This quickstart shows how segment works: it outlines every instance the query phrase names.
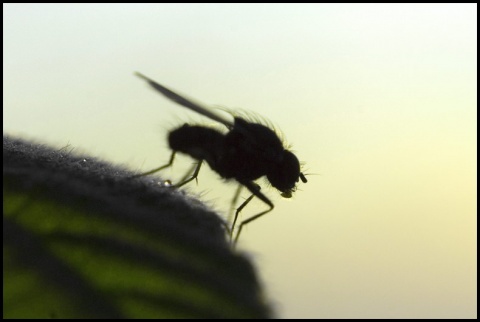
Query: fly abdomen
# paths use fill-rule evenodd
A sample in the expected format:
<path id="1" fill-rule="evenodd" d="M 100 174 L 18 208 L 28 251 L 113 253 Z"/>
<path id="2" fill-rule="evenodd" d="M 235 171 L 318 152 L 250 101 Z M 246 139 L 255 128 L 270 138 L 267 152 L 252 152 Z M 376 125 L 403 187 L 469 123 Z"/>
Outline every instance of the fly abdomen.
<path id="1" fill-rule="evenodd" d="M 170 132 L 168 139 L 170 147 L 172 150 L 181 152 L 189 155 L 198 160 L 205 160 L 213 170 L 215 169 L 218 163 L 218 159 L 224 149 L 225 136 L 220 132 L 213 129 L 201 126 L 191 126 L 186 124 L 181 127 Z"/>

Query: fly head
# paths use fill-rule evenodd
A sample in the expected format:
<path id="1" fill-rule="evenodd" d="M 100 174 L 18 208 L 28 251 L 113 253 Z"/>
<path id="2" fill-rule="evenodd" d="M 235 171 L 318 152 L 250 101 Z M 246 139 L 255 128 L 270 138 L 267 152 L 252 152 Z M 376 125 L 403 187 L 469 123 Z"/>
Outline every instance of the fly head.
<path id="1" fill-rule="evenodd" d="M 306 178 L 300 170 L 300 164 L 296 156 L 291 152 L 287 150 L 283 150 L 283 157 L 281 162 L 274 164 L 267 175 L 268 179 L 273 186 L 281 192 L 282 197 L 286 198 L 290 198 L 292 194 L 296 189 L 296 184 L 300 179 L 303 183 L 307 182 Z"/>

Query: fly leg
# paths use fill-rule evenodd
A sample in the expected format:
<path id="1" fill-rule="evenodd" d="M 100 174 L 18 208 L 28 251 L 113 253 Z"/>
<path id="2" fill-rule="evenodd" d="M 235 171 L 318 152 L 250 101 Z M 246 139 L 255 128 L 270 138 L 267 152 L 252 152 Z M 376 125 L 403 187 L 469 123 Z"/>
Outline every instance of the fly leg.
<path id="1" fill-rule="evenodd" d="M 198 182 L 198 176 L 203 160 L 200 160 L 187 172 L 185 176 L 181 179 L 179 184 L 174 185 L 174 187 L 180 187 L 194 179 Z M 222 222 L 222 224 L 230 236 L 232 236 L 232 234 L 228 225 L 226 222 Z M 237 194 L 241 193 L 240 192 L 240 189 L 239 188 Z M 238 199 L 238 196 L 236 196 L 236 199 Z"/>
<path id="2" fill-rule="evenodd" d="M 236 222 L 239 214 L 248 203 L 252 200 L 255 195 L 253 194 L 245 200 L 237 209 L 235 215 L 231 228 L 230 233 L 230 238 L 232 242 L 233 237 L 233 233 Z M 236 244 L 236 242 L 238 238 L 240 231 L 240 227 L 239 230 L 237 233 L 234 244 Z M 241 226 L 243 223 L 239 226 L 241 227 Z"/>
<path id="3" fill-rule="evenodd" d="M 231 223 L 234 215 L 234 211 L 238 210 L 239 209 L 235 209 L 237 203 L 240 196 L 241 191 L 243 187 L 243 185 L 241 184 L 239 184 L 235 193 L 231 201 L 231 205 L 228 217 L 228 221 Z M 236 220 L 236 215 L 235 217 L 235 222 Z"/>
<path id="4" fill-rule="evenodd" d="M 162 170 L 172 165 L 175 157 L 176 151 L 173 151 L 170 158 L 169 162 L 167 164 L 149 171 L 144 173 L 139 174 L 129 177 L 131 178 L 135 178 L 144 176 L 152 174 Z"/>
<path id="5" fill-rule="evenodd" d="M 246 182 L 242 184 L 249 189 L 253 194 L 243 202 L 237 210 L 235 216 L 232 226 L 231 234 L 233 234 L 233 229 L 237 220 L 238 215 L 240 212 L 253 198 L 255 196 L 261 200 L 269 206 L 269 209 L 259 213 L 241 222 L 238 228 L 237 233 L 233 242 L 233 245 L 236 245 L 243 227 L 244 226 L 249 223 L 271 211 L 274 207 L 273 203 L 262 193 L 260 191 L 260 186 L 252 182 Z"/>
<path id="6" fill-rule="evenodd" d="M 199 160 L 194 166 L 193 174 L 191 170 L 190 170 L 184 178 L 182 178 L 179 184 L 173 185 L 175 187 L 180 187 L 189 182 L 195 179 L 197 179 L 203 160 Z M 146 172 L 129 177 L 131 178 L 135 178 L 144 176 L 152 174 L 162 170 L 171 166 L 173 163 L 176 153 L 176 151 L 173 151 L 171 155 L 170 159 L 168 163 L 162 166 Z M 189 177 L 190 172 L 192 175 Z"/>
<path id="7" fill-rule="evenodd" d="M 187 172 L 187 175 L 183 178 L 182 178 L 181 182 L 175 185 L 174 186 L 178 188 L 195 179 L 198 182 L 197 178 L 202 164 L 203 162 L 203 160 L 199 160 L 194 166 L 194 170 L 191 176 L 189 178 L 189 174 L 192 172 L 191 170 Z"/>

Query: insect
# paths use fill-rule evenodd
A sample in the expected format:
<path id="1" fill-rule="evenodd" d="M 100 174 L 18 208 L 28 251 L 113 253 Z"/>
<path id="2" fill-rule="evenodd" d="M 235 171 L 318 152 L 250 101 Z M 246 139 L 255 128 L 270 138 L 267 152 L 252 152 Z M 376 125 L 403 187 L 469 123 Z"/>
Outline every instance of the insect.
<path id="1" fill-rule="evenodd" d="M 241 117 L 234 117 L 233 122 L 219 115 L 195 102 L 180 95 L 137 72 L 137 76 L 147 81 L 149 85 L 169 99 L 177 103 L 226 126 L 228 132 L 224 133 L 209 127 L 185 124 L 169 133 L 168 140 L 172 153 L 170 160 L 166 165 L 135 176 L 142 176 L 154 173 L 172 165 L 176 152 L 180 152 L 189 155 L 198 161 L 190 178 L 182 180 L 176 187 L 181 186 L 197 178 L 201 166 L 204 160 L 216 172 L 225 179 L 235 179 L 239 184 L 239 188 L 232 202 L 237 200 L 242 186 L 247 188 L 253 194 L 237 208 L 230 230 L 230 238 L 232 239 L 235 226 L 239 214 L 246 205 L 255 197 L 263 201 L 269 208 L 241 222 L 238 227 L 234 242 L 235 245 L 244 226 L 273 210 L 274 205 L 260 190 L 260 186 L 253 181 L 259 178 L 265 176 L 274 188 L 280 191 L 281 195 L 286 198 L 290 198 L 296 189 L 296 183 L 300 180 L 304 183 L 308 182 L 300 169 L 300 164 L 296 156 L 284 147 L 280 139 L 273 130 L 264 125 L 247 121 Z"/>

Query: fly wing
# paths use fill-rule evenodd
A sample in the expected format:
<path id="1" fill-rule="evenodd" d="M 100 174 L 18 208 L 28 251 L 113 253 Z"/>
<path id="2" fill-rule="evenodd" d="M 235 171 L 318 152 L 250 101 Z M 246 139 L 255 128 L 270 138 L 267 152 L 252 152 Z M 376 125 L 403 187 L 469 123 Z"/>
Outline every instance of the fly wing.
<path id="1" fill-rule="evenodd" d="M 143 79 L 149 83 L 149 85 L 169 99 L 200 114 L 225 125 L 227 128 L 231 129 L 235 126 L 232 122 L 218 115 L 197 103 L 194 102 L 176 93 L 154 81 L 145 76 L 139 72 L 135 72 L 135 75 Z"/>

